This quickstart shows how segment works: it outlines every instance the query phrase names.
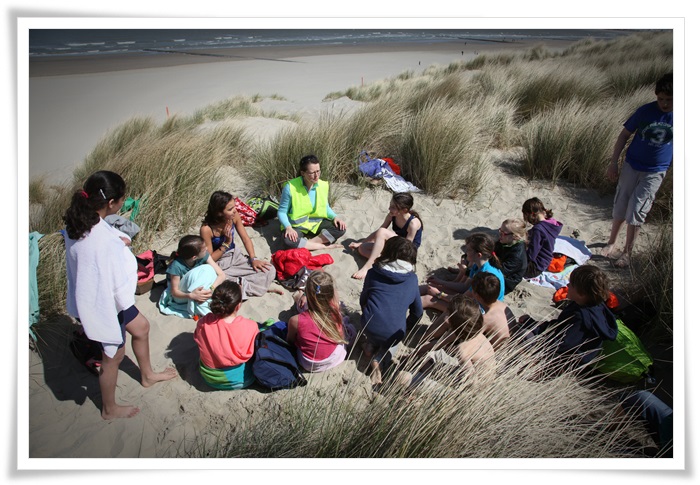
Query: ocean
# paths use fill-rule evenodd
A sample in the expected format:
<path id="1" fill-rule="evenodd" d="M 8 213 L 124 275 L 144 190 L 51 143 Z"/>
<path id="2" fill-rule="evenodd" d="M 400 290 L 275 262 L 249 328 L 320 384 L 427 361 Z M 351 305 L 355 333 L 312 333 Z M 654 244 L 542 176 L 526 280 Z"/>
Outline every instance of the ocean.
<path id="1" fill-rule="evenodd" d="M 251 30 L 233 29 L 229 30 L 195 29 L 183 30 L 153 29 L 29 29 L 29 57 L 97 55 L 174 52 L 181 50 L 190 51 L 200 49 L 288 46 L 347 45 L 373 44 L 394 42 L 415 43 L 428 43 L 462 40 L 477 43 L 508 42 L 539 39 L 560 40 L 578 40 L 589 37 L 597 39 L 610 39 L 623 35 L 629 35 L 633 30 L 554 29 L 486 30 L 407 30 L 317 29 Z"/>

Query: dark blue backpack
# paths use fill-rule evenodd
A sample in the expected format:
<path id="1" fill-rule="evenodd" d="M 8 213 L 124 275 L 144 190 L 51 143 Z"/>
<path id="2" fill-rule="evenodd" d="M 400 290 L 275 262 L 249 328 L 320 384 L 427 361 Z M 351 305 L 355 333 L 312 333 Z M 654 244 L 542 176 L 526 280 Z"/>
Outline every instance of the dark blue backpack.
<path id="1" fill-rule="evenodd" d="M 285 340 L 283 332 L 279 326 L 274 325 L 262 331 L 256 336 L 254 353 L 252 363 L 252 371 L 258 383 L 268 389 L 273 390 L 303 386 L 308 383 L 300 371 L 294 355 L 295 349 Z"/>

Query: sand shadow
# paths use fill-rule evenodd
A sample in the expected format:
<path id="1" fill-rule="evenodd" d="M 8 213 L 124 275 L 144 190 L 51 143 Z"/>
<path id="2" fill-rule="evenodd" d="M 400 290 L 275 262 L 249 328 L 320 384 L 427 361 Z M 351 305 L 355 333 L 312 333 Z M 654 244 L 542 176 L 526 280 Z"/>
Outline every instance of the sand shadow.
<path id="1" fill-rule="evenodd" d="M 453 236 L 454 240 L 460 240 L 464 241 L 467 237 L 475 233 L 485 233 L 494 239 L 494 242 L 498 241 L 498 230 L 488 227 L 479 226 L 471 229 L 460 228 L 453 231 Z"/>
<path id="2" fill-rule="evenodd" d="M 279 222 L 276 218 L 266 221 L 267 224 L 260 226 L 248 226 L 260 233 L 265 240 L 270 250 L 270 254 L 272 255 L 279 250 L 289 249 L 285 244 L 282 232 L 279 228 Z"/>
<path id="3" fill-rule="evenodd" d="M 171 359 L 181 379 L 185 381 L 201 392 L 212 392 L 216 390 L 207 385 L 199 372 L 199 350 L 197 345 L 193 338 L 193 332 L 182 332 L 173 338 L 166 349 L 165 354 L 167 358 Z"/>
<path id="4" fill-rule="evenodd" d="M 73 339 L 73 332 L 79 327 L 70 317 L 64 315 L 55 317 L 49 322 L 38 324 L 32 327 L 37 337 L 36 346 L 36 351 L 40 357 L 43 368 L 43 379 L 55 398 L 60 401 L 72 401 L 79 405 L 83 405 L 88 398 L 101 412 L 102 402 L 98 376 L 90 371 L 83 363 L 78 360 L 71 350 L 71 343 Z M 141 380 L 140 368 L 126 355 L 120 365 L 121 370 L 140 384 Z"/>

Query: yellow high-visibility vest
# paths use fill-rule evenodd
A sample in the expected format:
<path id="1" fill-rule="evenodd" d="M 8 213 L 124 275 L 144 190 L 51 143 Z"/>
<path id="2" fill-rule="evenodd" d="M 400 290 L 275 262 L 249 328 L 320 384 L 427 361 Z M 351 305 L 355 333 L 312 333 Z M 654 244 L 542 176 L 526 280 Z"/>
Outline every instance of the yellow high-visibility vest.
<path id="1" fill-rule="evenodd" d="M 305 232 L 315 232 L 322 221 L 328 218 L 327 210 L 328 202 L 329 185 L 328 182 L 319 180 L 317 184 L 316 192 L 315 209 L 311 204 L 307 190 L 302 177 L 298 177 L 289 181 L 290 191 L 290 199 L 291 211 L 288 215 L 292 227 L 301 229 Z M 285 230 L 282 225 L 281 230 Z"/>

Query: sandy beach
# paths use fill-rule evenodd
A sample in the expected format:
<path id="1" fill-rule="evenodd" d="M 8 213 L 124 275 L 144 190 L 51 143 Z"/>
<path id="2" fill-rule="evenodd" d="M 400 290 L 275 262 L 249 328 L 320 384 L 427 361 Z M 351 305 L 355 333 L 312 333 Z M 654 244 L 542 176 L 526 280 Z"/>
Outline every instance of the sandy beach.
<path id="1" fill-rule="evenodd" d="M 281 95 L 285 100 L 266 100 L 267 107 L 312 118 L 327 110 L 351 110 L 362 104 L 345 98 L 324 103 L 325 95 L 355 85 L 366 84 L 410 70 L 419 72 L 431 65 L 471 59 L 480 51 L 529 47 L 519 43 L 485 45 L 459 42 L 421 46 L 405 45 L 320 48 L 216 52 L 218 57 L 188 55 L 138 56 L 110 59 L 29 61 L 29 176 L 61 183 L 107 132 L 132 116 L 149 116 L 160 122 L 168 115 L 188 114 L 212 102 L 239 95 Z M 43 359 L 35 352 L 28 352 L 29 392 L 29 458 L 177 458 L 201 432 L 231 418 L 250 415 L 270 396 L 254 390 L 226 392 L 209 390 L 197 370 L 198 350 L 192 338 L 195 321 L 161 314 L 156 305 L 163 287 L 157 285 L 151 292 L 136 297 L 137 306 L 151 323 L 150 344 L 153 367 L 157 370 L 173 365 L 179 373 L 174 380 L 146 389 L 140 385 L 133 351 L 127 341 L 126 358 L 119 375 L 116 399 L 136 405 L 142 410 L 135 418 L 106 422 L 101 419 L 98 380 L 82 367 L 70 353 L 65 340 L 41 348 Z M 562 235 L 569 236 L 576 230 L 590 249 L 602 246 L 610 231 L 612 196 L 600 196 L 596 191 L 527 180 L 513 173 L 508 153 L 493 152 L 489 179 L 480 194 L 470 203 L 415 194 L 415 207 L 425 223 L 416 272 L 421 283 L 434 271 L 456 265 L 466 235 L 481 230 L 494 236 L 503 219 L 521 217 L 520 206 L 529 197 L 540 197 L 564 225 Z M 364 260 L 347 249 L 349 243 L 368 235 L 382 223 L 392 193 L 381 185 L 368 188 L 338 185 L 341 195 L 333 208 L 348 225 L 342 248 L 318 252 L 330 254 L 335 262 L 324 269 L 335 278 L 340 298 L 352 312 L 351 321 L 359 323 L 361 282 L 350 278 Z M 555 315 L 551 302 L 554 290 L 523 282 L 505 300 L 516 315 L 529 314 L 538 319 Z M 289 319 L 293 306 L 291 292 L 252 298 L 243 304 L 241 314 L 254 320 Z M 309 387 L 337 386 L 346 376 L 357 376 L 363 383 L 363 392 L 371 394 L 369 379 L 353 358 L 332 371 L 309 376 Z M 258 256 L 268 260 L 273 252 L 282 248 L 278 224 L 274 221 L 260 228 L 247 228 Z M 293 122 L 256 117 L 242 122 L 261 141 Z M 245 195 L 246 183 L 236 172 L 224 171 L 226 192 Z M 616 284 L 625 271 L 612 269 L 607 259 L 595 256 L 590 261 L 604 269 Z M 164 255 L 174 250 L 179 235 L 167 235 L 153 249 Z M 651 225 L 643 227 L 637 245 L 646 247 L 655 228 Z M 546 46 L 563 49 L 567 43 L 550 41 Z M 426 312 L 420 324 L 428 325 L 434 314 Z"/>

